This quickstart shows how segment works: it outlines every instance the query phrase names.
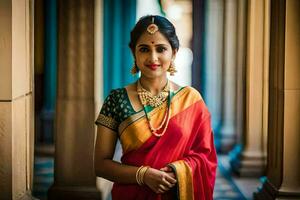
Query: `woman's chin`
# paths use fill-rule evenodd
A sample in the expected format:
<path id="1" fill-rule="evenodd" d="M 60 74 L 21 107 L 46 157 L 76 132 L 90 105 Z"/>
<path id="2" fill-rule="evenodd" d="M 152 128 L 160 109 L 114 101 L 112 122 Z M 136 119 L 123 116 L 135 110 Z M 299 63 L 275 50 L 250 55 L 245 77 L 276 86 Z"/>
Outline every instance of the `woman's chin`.
<path id="1" fill-rule="evenodd" d="M 143 76 L 149 78 L 158 78 L 164 76 L 166 76 L 166 73 L 161 71 L 150 71 L 152 72 L 148 72 L 142 73 Z"/>

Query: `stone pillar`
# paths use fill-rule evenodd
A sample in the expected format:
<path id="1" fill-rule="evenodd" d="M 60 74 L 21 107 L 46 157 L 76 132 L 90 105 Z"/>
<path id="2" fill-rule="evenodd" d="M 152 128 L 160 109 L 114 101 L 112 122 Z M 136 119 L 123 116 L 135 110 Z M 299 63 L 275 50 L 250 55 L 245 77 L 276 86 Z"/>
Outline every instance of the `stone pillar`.
<path id="1" fill-rule="evenodd" d="M 231 161 L 235 161 L 235 160 L 239 161 L 239 156 L 243 148 L 244 142 L 245 136 L 244 138 L 245 130 L 245 117 L 246 103 L 245 105 L 246 97 L 246 47 L 247 41 L 246 43 L 247 17 L 247 0 L 238 0 L 237 27 L 237 70 L 236 101 L 236 144 L 233 150 L 229 153 L 229 157 Z"/>
<path id="2" fill-rule="evenodd" d="M 95 113 L 94 68 L 94 0 L 66 0 L 62 1 L 58 1 L 58 35 L 58 87 L 56 114 L 55 157 L 54 183 L 47 193 L 50 200 L 69 199 L 101 199 L 101 194 L 96 188 L 96 179 L 93 166 L 93 154 L 95 138 L 95 127 L 94 123 L 95 117 Z"/>
<path id="3" fill-rule="evenodd" d="M 95 10 L 94 14 L 95 18 L 94 25 L 94 56 L 95 63 L 94 84 L 94 88 L 95 110 L 94 119 L 96 120 L 97 118 L 104 100 L 103 95 L 103 40 L 103 5 L 103 0 L 95 0 Z M 101 196 L 103 200 L 107 199 L 110 193 L 112 186 L 113 183 L 101 177 L 97 177 L 96 182 L 97 187 L 101 192 Z M 95 137 L 96 135 L 97 127 L 96 129 L 95 127 Z"/>
<path id="4" fill-rule="evenodd" d="M 265 147 L 265 136 L 267 132 L 268 96 L 268 86 L 269 52 L 269 37 L 270 3 L 268 0 L 264 1 L 256 0 L 250 0 L 248 3 L 248 25 L 247 48 L 247 77 L 246 100 L 246 108 L 245 129 L 244 142 L 241 148 L 237 148 L 232 152 L 231 165 L 233 170 L 242 176 L 259 176 L 263 175 L 265 168 L 265 162 L 266 154 L 264 153 Z"/>
<path id="5" fill-rule="evenodd" d="M 224 38 L 223 45 L 224 43 L 223 52 L 223 74 L 222 95 L 223 99 L 222 104 L 222 124 L 218 134 L 221 136 L 221 143 L 219 151 L 226 153 L 231 150 L 235 142 L 235 114 L 236 98 L 235 100 L 236 92 L 236 53 L 237 19 L 237 0 L 225 0 L 225 4 L 224 21 Z"/>
<path id="6" fill-rule="evenodd" d="M 0 0 L 0 25 L 1 29 L 0 34 L 0 199 L 10 199 L 14 200 L 21 199 L 34 199 L 31 195 L 33 180 L 33 159 L 34 137 L 33 91 L 33 13 L 33 1 L 29 0 Z"/>
<path id="7" fill-rule="evenodd" d="M 205 16 L 206 21 L 205 24 L 205 35 L 204 46 L 205 52 L 204 66 L 205 68 L 201 74 L 204 80 L 203 82 L 204 88 L 203 96 L 210 111 L 212 115 L 212 127 L 216 134 L 215 141 L 217 149 L 220 149 L 221 141 L 221 136 L 218 131 L 221 121 L 221 100 L 222 74 L 222 60 L 223 56 L 222 52 L 223 46 L 223 20 L 222 22 L 224 11 L 224 2 L 220 0 L 212 0 L 205 2 L 207 3 L 206 7 Z"/>
<path id="8" fill-rule="evenodd" d="M 254 195 L 255 199 L 267 200 L 280 199 L 278 200 L 296 199 L 300 199 L 300 158 L 299 154 L 300 150 L 300 96 L 300 82 L 299 78 L 300 70 L 300 61 L 299 57 L 300 47 L 300 26 L 299 22 L 300 16 L 300 1 L 296 0 L 274 0 L 271 5 L 271 22 L 270 55 L 270 96 L 268 144 L 267 175 L 262 184 L 262 188 Z"/>

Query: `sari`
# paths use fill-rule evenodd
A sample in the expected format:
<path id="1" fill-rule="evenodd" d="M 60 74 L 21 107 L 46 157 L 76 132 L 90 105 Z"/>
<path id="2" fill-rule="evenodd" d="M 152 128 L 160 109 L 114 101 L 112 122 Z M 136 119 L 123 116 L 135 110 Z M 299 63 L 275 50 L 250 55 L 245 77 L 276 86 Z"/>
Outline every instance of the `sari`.
<path id="1" fill-rule="evenodd" d="M 213 196 L 213 191 L 215 182 L 217 161 L 216 152 L 214 147 L 213 134 L 211 124 L 210 114 L 201 96 L 198 91 L 191 87 L 184 87 L 172 95 L 170 105 L 170 117 L 168 126 L 165 133 L 162 137 L 157 137 L 151 133 L 144 110 L 137 112 L 131 115 L 121 122 L 116 126 L 123 152 L 121 159 L 122 164 L 137 166 L 149 166 L 156 169 L 160 169 L 166 166 L 170 166 L 176 174 L 177 184 L 173 189 L 163 194 L 156 194 L 151 189 L 146 186 L 140 186 L 137 184 L 126 184 L 114 183 L 112 191 L 112 199 L 115 200 L 157 200 L 168 199 L 191 200 L 211 200 Z M 149 114 L 151 121 L 156 128 L 159 124 L 163 120 L 167 105 L 158 108 L 154 108 Z"/>

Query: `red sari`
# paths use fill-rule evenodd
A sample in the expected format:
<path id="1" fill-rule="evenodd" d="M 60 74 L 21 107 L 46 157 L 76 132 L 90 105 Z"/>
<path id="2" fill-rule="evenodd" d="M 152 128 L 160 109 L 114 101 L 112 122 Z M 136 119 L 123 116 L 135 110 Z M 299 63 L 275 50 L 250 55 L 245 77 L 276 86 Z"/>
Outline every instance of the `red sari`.
<path id="1" fill-rule="evenodd" d="M 164 194 L 157 194 L 152 191 L 146 186 L 140 186 L 136 184 L 123 184 L 115 183 L 112 190 L 112 200 L 158 200 L 162 199 L 199 200 L 211 200 L 213 196 L 213 192 L 216 174 L 217 159 L 213 139 L 211 124 L 210 114 L 203 100 L 198 92 L 191 87 L 185 87 L 175 94 L 172 98 L 170 107 L 171 109 L 169 124 L 165 133 L 162 137 L 157 137 L 152 134 L 148 126 L 146 117 L 144 112 L 139 112 L 131 116 L 120 124 L 118 130 L 123 152 L 121 160 L 124 164 L 136 166 L 149 166 L 153 168 L 159 169 L 168 165 L 172 167 L 176 174 L 177 182 L 177 191 L 174 198 L 174 192 L 170 191 Z M 164 116 L 166 105 L 162 108 L 157 108 L 151 111 L 150 115 L 153 122 L 160 122 Z M 155 128 L 159 124 L 154 124 Z"/>

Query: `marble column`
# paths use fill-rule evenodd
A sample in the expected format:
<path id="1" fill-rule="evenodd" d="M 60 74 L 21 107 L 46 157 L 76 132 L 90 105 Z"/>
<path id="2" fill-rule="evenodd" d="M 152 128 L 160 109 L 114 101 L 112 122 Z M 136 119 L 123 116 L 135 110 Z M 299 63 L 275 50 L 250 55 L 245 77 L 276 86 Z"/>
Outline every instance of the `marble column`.
<path id="1" fill-rule="evenodd" d="M 14 200 L 21 199 L 34 199 L 31 194 L 33 183 L 33 160 L 34 138 L 33 84 L 33 10 L 33 1 L 29 0 L 24 1 L 6 0 L 0 0 L 0 25 L 1 29 L 0 34 L 0 199 L 10 199 Z"/>
<path id="2" fill-rule="evenodd" d="M 271 27 L 270 50 L 270 97 L 268 143 L 267 176 L 263 179 L 262 186 L 254 196 L 254 199 L 263 200 L 270 200 L 277 199 L 281 200 L 294 199 L 300 199 L 300 158 L 299 154 L 300 150 L 300 96 L 300 82 L 299 78 L 300 70 L 300 62 L 299 58 L 300 46 L 300 26 L 299 22 L 300 16 L 300 2 L 297 0 L 274 0 L 271 5 Z"/>
<path id="3" fill-rule="evenodd" d="M 222 52 L 223 46 L 223 20 L 222 22 L 224 11 L 224 2 L 221 0 L 212 0 L 206 2 L 205 19 L 206 19 L 205 26 L 204 55 L 205 53 L 204 65 L 203 67 L 205 68 L 201 74 L 203 85 L 203 97 L 212 115 L 212 126 L 215 133 L 215 141 L 217 149 L 220 149 L 221 141 L 221 136 L 218 130 L 220 126 L 221 120 L 221 100 L 222 74 L 222 60 L 223 56 Z"/>
<path id="4" fill-rule="evenodd" d="M 66 0 L 58 2 L 58 80 L 56 113 L 55 158 L 54 183 L 48 191 L 48 199 L 52 200 L 63 199 L 101 199 L 101 194 L 96 188 L 96 179 L 93 166 L 93 153 L 95 138 L 95 127 L 94 123 L 95 117 L 95 106 L 96 108 L 94 85 L 95 81 L 94 56 L 94 0 Z"/>
<path id="5" fill-rule="evenodd" d="M 237 0 L 224 0 L 224 24 L 223 57 L 223 67 L 222 74 L 223 78 L 222 83 L 222 123 L 218 133 L 221 137 L 221 142 L 219 151 L 225 153 L 232 149 L 235 142 L 235 124 L 236 116 L 235 118 L 236 94 L 236 69 L 237 65 L 236 60 L 237 53 L 236 49 L 237 25 Z"/>
<path id="6" fill-rule="evenodd" d="M 245 129 L 243 143 L 233 151 L 231 153 L 231 164 L 233 171 L 242 176 L 259 176 L 263 175 L 265 168 L 265 161 L 266 157 L 265 148 L 266 145 L 265 140 L 265 136 L 267 133 L 268 95 L 268 86 L 269 52 L 269 37 L 270 3 L 268 0 L 264 1 L 256 0 L 250 0 L 248 3 L 248 25 L 247 48 L 247 76 L 246 99 L 246 106 Z"/>

